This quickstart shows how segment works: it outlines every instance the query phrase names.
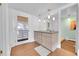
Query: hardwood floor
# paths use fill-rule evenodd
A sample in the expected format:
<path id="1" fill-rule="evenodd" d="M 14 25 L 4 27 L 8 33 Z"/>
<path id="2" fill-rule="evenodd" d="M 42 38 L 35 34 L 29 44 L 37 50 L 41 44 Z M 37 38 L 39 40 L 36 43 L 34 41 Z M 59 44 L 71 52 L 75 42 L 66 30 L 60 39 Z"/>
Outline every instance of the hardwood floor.
<path id="1" fill-rule="evenodd" d="M 28 43 L 16 46 L 11 49 L 11 56 L 38 56 L 39 54 L 33 49 L 36 47 L 40 45 L 35 42 L 31 42 L 33 43 Z"/>
<path id="2" fill-rule="evenodd" d="M 61 47 L 64 49 L 73 53 L 75 53 L 75 41 L 67 40 L 63 40 L 61 43 Z"/>
<path id="3" fill-rule="evenodd" d="M 55 51 L 50 53 L 49 56 L 77 56 L 75 54 L 66 50 L 61 48 L 62 49 L 57 48 Z"/>
<path id="4" fill-rule="evenodd" d="M 35 42 L 31 42 L 33 43 L 28 43 L 16 46 L 11 49 L 11 56 L 39 56 L 39 54 L 33 49 L 36 47 L 40 45 Z M 47 56 L 75 56 L 75 54 L 71 52 L 64 49 L 60 49 L 58 48 L 53 52 L 52 52 Z"/>

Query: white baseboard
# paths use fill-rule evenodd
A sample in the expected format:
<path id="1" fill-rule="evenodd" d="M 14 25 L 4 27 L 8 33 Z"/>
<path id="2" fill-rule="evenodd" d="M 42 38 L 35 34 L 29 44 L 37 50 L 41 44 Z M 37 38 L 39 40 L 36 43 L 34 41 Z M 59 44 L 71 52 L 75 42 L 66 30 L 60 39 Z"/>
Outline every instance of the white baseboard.
<path id="1" fill-rule="evenodd" d="M 53 51 L 52 52 L 56 50 L 57 48 L 58 47 L 54 47 L 49 51 Z"/>
<path id="2" fill-rule="evenodd" d="M 25 43 L 34 42 L 34 40 L 29 41 L 28 39 L 27 41 L 19 42 L 16 43 L 16 45 L 24 44 Z"/>
<path id="3" fill-rule="evenodd" d="M 27 41 L 16 42 L 9 46 L 13 47 L 21 44 L 32 42 L 36 41 L 34 40 L 25 40 Z"/>
<path id="4" fill-rule="evenodd" d="M 60 41 L 57 45 L 57 48 L 61 48 L 61 43 Z"/>
<path id="5" fill-rule="evenodd" d="M 64 38 L 66 40 L 76 41 L 76 39 L 72 39 Z"/>
<path id="6" fill-rule="evenodd" d="M 56 44 L 52 49 L 52 51 L 54 51 L 58 48 L 60 48 L 62 47 L 58 44 Z"/>
<path id="7" fill-rule="evenodd" d="M 77 55 L 79 56 L 79 48 L 78 51 Z"/>

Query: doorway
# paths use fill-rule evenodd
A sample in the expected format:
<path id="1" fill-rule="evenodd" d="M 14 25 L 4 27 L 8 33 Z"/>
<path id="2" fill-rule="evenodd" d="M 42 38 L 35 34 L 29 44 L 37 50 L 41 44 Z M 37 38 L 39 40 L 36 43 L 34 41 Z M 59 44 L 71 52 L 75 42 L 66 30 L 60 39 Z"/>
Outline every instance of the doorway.
<path id="1" fill-rule="evenodd" d="M 27 40 L 28 40 L 28 30 L 29 32 L 28 27 L 28 17 L 22 16 L 17 16 L 17 42 L 21 42 Z"/>
<path id="2" fill-rule="evenodd" d="M 61 40 L 62 38 L 61 43 L 61 48 L 62 48 L 72 53 L 77 54 L 76 51 L 76 42 L 77 44 L 76 35 L 76 27 L 77 23 L 76 25 L 77 17 L 77 4 L 73 4 L 73 5 L 67 7 L 61 10 Z"/>

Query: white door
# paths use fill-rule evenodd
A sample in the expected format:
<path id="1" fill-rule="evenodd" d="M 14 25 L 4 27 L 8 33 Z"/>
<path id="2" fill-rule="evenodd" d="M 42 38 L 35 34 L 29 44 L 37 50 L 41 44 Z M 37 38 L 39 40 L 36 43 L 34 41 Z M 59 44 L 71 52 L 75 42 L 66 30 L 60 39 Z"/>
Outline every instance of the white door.
<path id="1" fill-rule="evenodd" d="M 0 49 L 2 50 L 2 54 L 0 54 L 5 56 L 8 55 L 9 51 L 8 52 L 9 48 L 9 25 L 8 12 L 8 8 L 6 3 L 2 3 L 1 5 L 0 3 Z"/>
<path id="2" fill-rule="evenodd" d="M 3 50 L 3 43 L 2 32 L 2 7 L 0 3 L 0 55 L 2 55 L 1 51 Z"/>

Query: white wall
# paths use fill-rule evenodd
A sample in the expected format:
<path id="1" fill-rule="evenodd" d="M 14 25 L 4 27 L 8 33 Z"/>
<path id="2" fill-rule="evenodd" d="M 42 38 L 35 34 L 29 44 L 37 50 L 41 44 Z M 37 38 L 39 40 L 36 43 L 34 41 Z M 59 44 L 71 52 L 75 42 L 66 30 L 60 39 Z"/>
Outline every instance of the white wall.
<path id="1" fill-rule="evenodd" d="M 2 5 L 0 5 L 0 49 L 1 51 L 3 46 L 2 45 L 3 40 L 2 39 Z"/>
<path id="2" fill-rule="evenodd" d="M 9 26 L 10 28 L 10 46 L 12 47 L 16 45 L 29 42 L 33 42 L 34 40 L 34 31 L 43 30 L 47 29 L 46 28 L 46 26 L 44 22 L 40 22 L 42 23 L 38 22 L 38 17 L 34 16 L 24 12 L 10 8 L 8 9 L 9 11 L 8 10 L 10 24 Z M 17 31 L 16 27 L 17 21 L 17 16 L 24 16 L 28 17 L 28 21 L 29 29 L 29 33 L 28 37 L 29 35 L 29 40 L 28 40 L 21 42 L 17 42 L 16 38 L 17 40 L 16 29 Z"/>
<path id="3" fill-rule="evenodd" d="M 0 4 L 0 21 L 1 21 L 2 17 L 1 19 L 2 10 L 1 9 L 2 9 Z M 0 34 L 0 50 L 2 45 L 2 39 L 1 41 L 2 37 L 1 39 L 1 33 Z M 2 31 L 1 26 L 1 22 L 0 23 L 0 32 L 3 32 Z"/>
<path id="4" fill-rule="evenodd" d="M 34 25 L 33 25 L 31 20 L 34 20 L 38 18 L 35 17 L 20 11 L 13 9 L 9 8 L 9 12 L 8 10 L 9 15 L 10 27 L 9 25 L 10 29 L 10 36 L 11 34 L 10 39 L 10 46 L 14 46 L 20 44 L 28 42 L 30 42 L 34 41 L 33 28 L 32 27 L 36 28 L 35 27 Z M 16 27 L 17 21 L 17 16 L 26 16 L 27 17 L 28 15 L 28 19 L 29 29 L 29 40 L 27 40 L 23 42 L 18 43 L 16 39 L 17 39 L 17 35 L 15 34 L 17 34 L 16 29 L 17 31 Z"/>
<path id="5" fill-rule="evenodd" d="M 58 33 L 59 25 L 58 19 L 59 20 L 58 16 L 58 12 L 53 15 L 52 16 L 50 20 L 50 27 L 51 31 L 57 31 Z M 55 17 L 55 20 L 53 22 L 53 17 Z"/>
<path id="6" fill-rule="evenodd" d="M 37 22 L 38 24 L 37 31 L 46 31 L 47 29 L 47 24 L 46 19 L 41 19 L 40 23 L 38 20 Z M 36 24 L 35 23 L 35 25 L 36 25 Z"/>
<path id="7" fill-rule="evenodd" d="M 73 6 L 70 6 L 66 8 L 61 10 L 61 29 L 62 33 L 61 31 L 61 36 L 65 38 L 67 40 L 71 40 L 76 41 L 76 30 L 71 30 L 70 28 L 70 24 L 69 17 L 71 21 L 72 20 L 74 19 L 76 22 L 77 18 L 76 20 L 77 16 L 76 17 L 77 13 L 77 6 L 75 5 L 71 5 Z M 68 16 L 69 15 L 71 16 Z"/>
<path id="8" fill-rule="evenodd" d="M 2 4 L 0 7 L 0 42 L 1 46 L 0 46 L 3 52 L 2 55 L 8 55 L 9 51 L 8 53 L 9 49 L 9 47 L 8 49 L 9 45 L 9 27 L 8 26 L 9 24 L 8 19 L 9 21 L 8 16 L 8 11 L 7 4 Z"/>

